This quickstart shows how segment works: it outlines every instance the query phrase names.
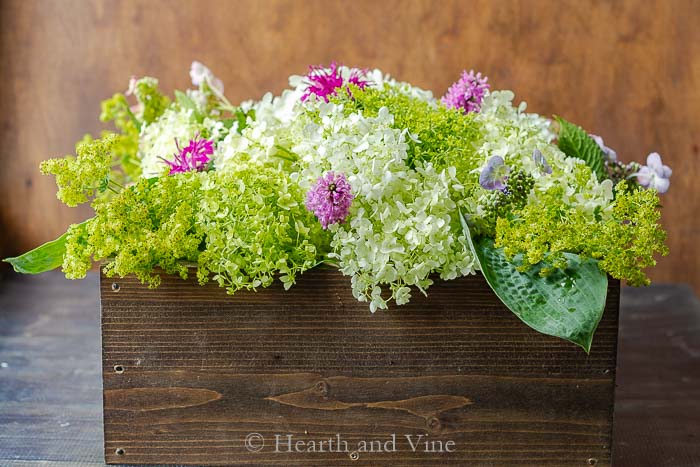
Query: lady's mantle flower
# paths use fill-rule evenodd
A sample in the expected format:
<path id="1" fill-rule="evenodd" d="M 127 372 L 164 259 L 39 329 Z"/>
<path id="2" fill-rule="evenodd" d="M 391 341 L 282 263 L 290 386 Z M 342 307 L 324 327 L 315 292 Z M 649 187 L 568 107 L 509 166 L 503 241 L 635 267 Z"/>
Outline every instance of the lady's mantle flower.
<path id="1" fill-rule="evenodd" d="M 602 137 L 592 134 L 588 134 L 598 145 L 603 152 L 605 156 L 606 162 L 613 162 L 617 161 L 617 156 L 616 151 L 606 146 Z"/>
<path id="2" fill-rule="evenodd" d="M 336 174 L 331 171 L 318 179 L 316 183 L 307 194 L 305 206 L 308 210 L 314 213 L 319 220 L 323 228 L 327 229 L 329 225 L 336 223 L 343 223 L 348 215 L 350 206 L 354 197 L 351 191 L 351 187 L 346 178 L 342 173 Z"/>
<path id="3" fill-rule="evenodd" d="M 510 170 L 509 166 L 505 165 L 504 160 L 501 156 L 493 156 L 488 161 L 486 167 L 482 170 L 479 178 L 479 182 L 482 187 L 488 190 L 505 190 L 507 185 L 506 184 Z"/>
<path id="4" fill-rule="evenodd" d="M 191 65 L 190 74 L 193 86 L 199 87 L 206 82 L 209 87 L 221 94 L 223 93 L 224 89 L 223 83 L 220 79 L 216 78 L 209 68 L 197 61 L 193 61 Z"/>
<path id="5" fill-rule="evenodd" d="M 552 174 L 552 169 L 543 154 L 537 149 L 533 150 L 532 158 L 533 160 L 543 174 Z"/>
<path id="6" fill-rule="evenodd" d="M 466 113 L 479 111 L 485 94 L 491 86 L 487 83 L 488 78 L 479 73 L 475 74 L 473 70 L 468 72 L 465 70 L 462 74 L 461 78 L 451 86 L 441 100 L 444 105 L 449 108 L 459 109 Z"/>
<path id="7" fill-rule="evenodd" d="M 210 158 L 214 151 L 212 141 L 205 139 L 200 139 L 196 135 L 194 140 L 190 140 L 189 145 L 181 149 L 176 139 L 178 153 L 174 154 L 175 160 L 171 161 L 163 159 L 170 167 L 169 175 L 194 171 L 203 171 L 209 162 Z"/>
<path id="8" fill-rule="evenodd" d="M 670 183 L 670 178 L 672 171 L 670 167 L 662 163 L 661 156 L 655 152 L 647 155 L 647 165 L 640 168 L 637 173 L 631 175 L 636 177 L 639 184 L 646 188 L 655 188 L 660 194 L 664 193 L 669 189 Z"/>
<path id="9" fill-rule="evenodd" d="M 307 86 L 305 92 L 301 98 L 302 102 L 307 100 L 312 94 L 322 98 L 328 103 L 329 96 L 335 95 L 336 90 L 347 84 L 353 84 L 363 89 L 370 83 L 366 78 L 366 71 L 351 67 L 347 73 L 343 73 L 335 61 L 331 63 L 329 69 L 322 66 L 310 66 L 308 75 L 306 77 Z"/>

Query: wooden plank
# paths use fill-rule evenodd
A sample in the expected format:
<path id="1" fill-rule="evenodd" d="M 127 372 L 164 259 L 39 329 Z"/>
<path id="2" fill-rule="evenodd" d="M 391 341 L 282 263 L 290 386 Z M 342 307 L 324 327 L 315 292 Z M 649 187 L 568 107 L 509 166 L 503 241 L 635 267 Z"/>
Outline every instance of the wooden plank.
<path id="1" fill-rule="evenodd" d="M 102 410 L 100 355 L 98 277 L 92 274 L 86 281 L 68 281 L 57 272 L 34 277 L 11 275 L 0 285 L 0 360 L 8 366 L 0 366 L 0 466 L 86 466 L 103 465 Z M 655 285 L 648 288 L 622 290 L 620 336 L 615 411 L 613 464 L 618 467 L 636 467 L 643 466 L 692 467 L 700 465 L 700 395 L 697 382 L 698 360 L 695 356 L 700 349 L 700 303 L 688 287 L 679 285 Z"/>
<path id="2" fill-rule="evenodd" d="M 370 315 L 367 305 L 356 301 L 350 293 L 349 279 L 330 269 L 308 271 L 288 293 L 277 285 L 259 292 L 228 295 L 213 283 L 201 288 L 195 281 L 164 276 L 161 288 L 150 290 L 132 277 L 101 280 L 105 443 L 106 460 L 111 463 L 137 463 L 322 465 L 359 456 L 359 461 L 404 464 L 584 465 L 590 460 L 600 466 L 610 463 L 619 291 L 619 283 L 611 283 L 607 305 L 590 356 L 570 343 L 534 332 L 503 307 L 479 275 L 437 284 L 429 290 L 429 298 L 416 295 L 410 304 Z M 410 445 L 418 436 L 446 446 L 451 441 L 455 452 L 427 452 L 423 444 L 414 451 Z M 244 444 L 251 433 L 258 433 L 266 440 L 260 451 L 252 452 Z M 326 452 L 306 452 L 311 444 L 334 438 L 341 453 L 326 445 Z M 389 443 L 383 452 L 362 452 L 363 443 Z"/>

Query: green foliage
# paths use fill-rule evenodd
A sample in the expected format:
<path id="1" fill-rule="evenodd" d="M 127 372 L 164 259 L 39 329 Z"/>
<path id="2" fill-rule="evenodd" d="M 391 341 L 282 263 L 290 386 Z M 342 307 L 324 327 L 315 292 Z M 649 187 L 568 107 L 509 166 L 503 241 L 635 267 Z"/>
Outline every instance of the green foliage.
<path id="1" fill-rule="evenodd" d="M 63 235 L 17 257 L 6 258 L 3 261 L 11 264 L 16 272 L 26 274 L 37 274 L 57 268 L 63 263 L 64 255 L 66 251 L 66 241 L 69 233 L 64 233 Z"/>
<path id="2" fill-rule="evenodd" d="M 608 176 L 605 166 L 605 156 L 603 152 L 596 142 L 589 136 L 587 132 L 580 127 L 557 116 L 557 121 L 560 127 L 558 139 L 558 148 L 569 157 L 573 157 L 583 160 L 592 170 L 596 175 L 599 181 L 605 180 Z"/>
<path id="3" fill-rule="evenodd" d="M 177 105 L 182 109 L 189 110 L 192 112 L 192 116 L 198 123 L 202 123 L 204 119 L 204 115 L 200 112 L 196 104 L 187 94 L 177 90 L 175 91 L 176 101 Z"/>
<path id="4" fill-rule="evenodd" d="M 50 159 L 41 163 L 41 170 L 43 174 L 52 174 L 56 176 L 56 182 L 59 189 L 57 195 L 59 199 L 69 206 L 74 206 L 87 202 L 89 198 L 99 192 L 103 192 L 109 187 L 114 145 L 119 141 L 119 135 L 110 134 L 100 140 L 88 140 L 78 143 L 76 147 L 77 156 L 67 156 L 63 158 Z"/>
<path id="5" fill-rule="evenodd" d="M 351 85 L 351 92 L 338 92 L 335 101 L 344 103 L 346 112 L 350 113 L 360 111 L 366 116 L 376 116 L 381 108 L 386 107 L 394 117 L 394 127 L 407 130 L 418 139 L 408 138 L 408 165 L 414 168 L 416 161 L 432 162 L 438 169 L 451 165 L 456 167 L 458 179 L 465 181 L 470 172 L 479 166 L 480 160 L 474 157 L 476 146 L 469 143 L 478 141 L 481 137 L 479 126 L 471 113 L 466 115 L 459 111 L 441 106 L 436 106 L 417 98 L 412 97 L 390 86 L 386 85 L 383 89 L 370 88 L 360 89 Z"/>
<path id="6" fill-rule="evenodd" d="M 501 249 L 495 248 L 492 239 L 484 237 L 472 242 L 467 223 L 463 222 L 466 236 L 484 277 L 496 294 L 507 307 L 526 324 L 539 332 L 565 339 L 580 346 L 588 353 L 590 349 L 593 335 L 603 314 L 607 292 L 607 277 L 600 269 L 596 261 L 589 259 L 585 260 L 574 254 L 564 253 L 566 264 L 564 268 L 555 270 L 544 276 L 539 273 L 548 265 L 539 264 L 524 271 L 519 270 L 519 257 L 508 259 Z"/>
<path id="7" fill-rule="evenodd" d="M 650 283 L 642 269 L 656 264 L 654 254 L 667 254 L 668 250 L 664 243 L 667 234 L 659 224 L 660 215 L 658 195 L 655 191 L 638 188 L 630 190 L 625 181 L 616 186 L 616 198 L 609 212 L 590 213 L 561 203 L 561 186 L 554 186 L 538 197 L 537 201 L 527 205 L 510 219 L 499 218 L 496 227 L 496 247 L 503 247 L 506 257 L 510 259 L 522 254 L 520 270 L 526 270 L 546 260 L 557 268 L 565 264 L 565 252 L 579 254 L 583 257 L 599 260 L 600 268 L 615 278 L 624 279 L 631 285 L 645 285 Z M 540 272 L 545 275 L 553 268 L 544 268 Z"/>

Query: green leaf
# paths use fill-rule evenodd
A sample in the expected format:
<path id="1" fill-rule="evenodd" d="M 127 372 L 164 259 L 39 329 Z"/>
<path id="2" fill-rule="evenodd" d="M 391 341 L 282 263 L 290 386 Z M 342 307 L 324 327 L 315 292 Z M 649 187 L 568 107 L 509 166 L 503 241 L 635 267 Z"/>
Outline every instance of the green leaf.
<path id="1" fill-rule="evenodd" d="M 605 160 L 605 155 L 598 145 L 588 134 L 584 129 L 559 117 L 556 117 L 560 127 L 558 139 L 558 148 L 569 157 L 573 157 L 585 161 L 596 175 L 599 181 L 602 181 L 608 177 L 604 162 Z"/>
<path id="2" fill-rule="evenodd" d="M 197 109 L 195 104 L 193 100 L 186 94 L 180 91 L 176 90 L 175 92 L 176 100 L 179 106 L 184 109 L 190 109 L 196 111 Z"/>
<path id="3" fill-rule="evenodd" d="M 203 117 L 200 113 L 194 101 L 186 94 L 180 91 L 176 90 L 175 92 L 176 100 L 177 104 L 183 109 L 192 110 L 192 114 L 197 122 L 201 123 L 203 121 Z"/>
<path id="4" fill-rule="evenodd" d="M 463 227 L 471 249 L 487 282 L 502 302 L 520 319 L 527 325 L 541 333 L 562 338 L 580 346 L 589 354 L 593 336 L 604 311 L 607 292 L 607 276 L 599 269 L 597 261 L 591 259 L 583 260 L 576 254 L 564 253 L 569 265 L 565 270 L 556 270 L 545 277 L 540 276 L 540 272 L 546 264 L 541 263 L 524 272 L 518 271 L 518 260 L 509 261 L 500 248 L 494 248 L 493 239 L 483 238 L 472 241 L 465 219 L 462 217 Z"/>
<path id="5" fill-rule="evenodd" d="M 58 268 L 62 265 L 63 259 L 66 249 L 67 232 L 56 239 L 48 242 L 34 249 L 16 257 L 5 258 L 3 261 L 11 264 L 16 272 L 26 274 L 37 274 Z M 84 221 L 82 224 L 88 221 Z"/>

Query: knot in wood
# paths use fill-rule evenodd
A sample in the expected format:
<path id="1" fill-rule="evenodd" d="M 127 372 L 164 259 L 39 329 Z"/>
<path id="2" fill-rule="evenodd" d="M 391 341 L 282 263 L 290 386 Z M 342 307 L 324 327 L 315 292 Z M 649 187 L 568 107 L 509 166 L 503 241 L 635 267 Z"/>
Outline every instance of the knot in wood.
<path id="1" fill-rule="evenodd" d="M 427 421 L 427 426 L 430 430 L 435 431 L 437 431 L 441 429 L 441 423 L 439 419 L 435 417 L 430 417 Z"/>
<path id="2" fill-rule="evenodd" d="M 327 382 L 323 381 L 320 381 L 315 384 L 314 388 L 317 393 L 322 396 L 326 396 L 328 394 L 329 390 L 329 386 Z"/>

